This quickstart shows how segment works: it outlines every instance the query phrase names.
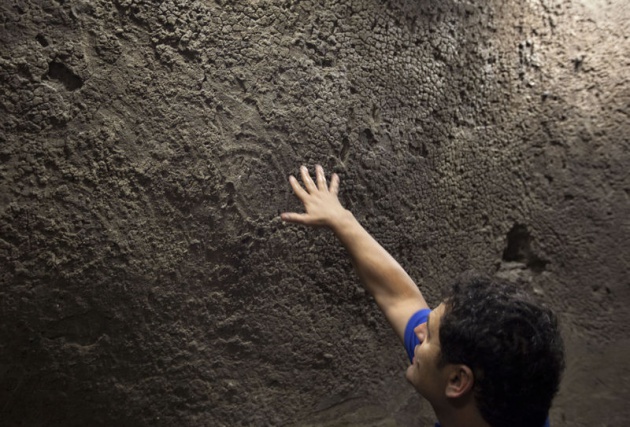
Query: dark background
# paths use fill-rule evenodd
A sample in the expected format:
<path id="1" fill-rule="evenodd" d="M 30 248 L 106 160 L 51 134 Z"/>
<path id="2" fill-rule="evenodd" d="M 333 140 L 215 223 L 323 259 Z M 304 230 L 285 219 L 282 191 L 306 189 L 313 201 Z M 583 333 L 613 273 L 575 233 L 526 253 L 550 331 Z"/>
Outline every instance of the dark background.
<path id="1" fill-rule="evenodd" d="M 341 175 L 341 200 L 412 275 L 433 306 L 439 303 L 442 290 L 463 270 L 474 269 L 505 277 L 530 288 L 558 312 L 566 339 L 568 370 L 551 414 L 552 426 L 625 426 L 630 416 L 629 256 L 630 244 L 630 82 L 630 8 L 626 0 L 482 2 L 422 0 L 364 1 L 149 1 L 145 0 L 47 1 L 4 0 L 0 8 L 0 421 L 3 426 L 209 426 L 266 425 L 333 426 L 426 426 L 435 421 L 431 410 L 404 380 L 405 353 L 371 299 L 361 290 L 346 255 L 329 232 L 282 224 L 277 213 L 301 208 L 287 184 L 287 176 L 318 162 Z"/>

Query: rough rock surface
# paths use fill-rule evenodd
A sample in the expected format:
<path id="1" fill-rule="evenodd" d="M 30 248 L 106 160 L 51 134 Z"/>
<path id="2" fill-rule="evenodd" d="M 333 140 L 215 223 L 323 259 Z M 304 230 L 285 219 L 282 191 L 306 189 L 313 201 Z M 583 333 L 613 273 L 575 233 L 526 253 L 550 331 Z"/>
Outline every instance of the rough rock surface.
<path id="1" fill-rule="evenodd" d="M 551 417 L 553 426 L 625 426 L 630 416 L 629 254 L 630 250 L 630 7 L 626 0 L 554 0 L 506 1 L 406 0 L 294 1 L 4 0 L 0 6 L 0 415 L 2 426 L 219 426 L 223 425 L 394 426 L 432 425 L 433 413 L 404 380 L 405 354 L 378 310 L 359 285 L 343 251 L 328 232 L 280 224 L 278 212 L 300 208 L 285 179 L 301 165 L 320 163 L 341 175 L 342 201 L 410 272 L 432 304 L 438 303 L 442 289 L 460 272 L 472 268 L 510 278 L 530 287 L 559 312 L 568 348 L 568 369 Z"/>

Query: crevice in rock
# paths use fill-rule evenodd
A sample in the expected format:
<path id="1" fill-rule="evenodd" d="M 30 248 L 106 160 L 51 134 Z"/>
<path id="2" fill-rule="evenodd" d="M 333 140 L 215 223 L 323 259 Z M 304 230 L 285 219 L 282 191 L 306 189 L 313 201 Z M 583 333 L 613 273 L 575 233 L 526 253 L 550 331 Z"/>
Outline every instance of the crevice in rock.
<path id="1" fill-rule="evenodd" d="M 49 43 L 43 34 L 38 34 L 36 37 L 36 39 L 41 46 L 43 47 L 47 47 L 49 44 Z"/>
<path id="2" fill-rule="evenodd" d="M 549 261 L 545 260 L 534 253 L 531 247 L 532 239 L 526 225 L 516 223 L 507 234 L 507 246 L 503 253 L 502 259 L 503 263 L 514 262 L 523 264 L 534 273 L 539 274 L 544 271 Z"/>
<path id="3" fill-rule="evenodd" d="M 67 90 L 72 91 L 79 89 L 83 86 L 83 80 L 73 72 L 64 64 L 60 62 L 54 61 L 49 64 L 49 69 L 47 75 L 50 79 L 56 80 L 63 84 L 63 85 Z"/>

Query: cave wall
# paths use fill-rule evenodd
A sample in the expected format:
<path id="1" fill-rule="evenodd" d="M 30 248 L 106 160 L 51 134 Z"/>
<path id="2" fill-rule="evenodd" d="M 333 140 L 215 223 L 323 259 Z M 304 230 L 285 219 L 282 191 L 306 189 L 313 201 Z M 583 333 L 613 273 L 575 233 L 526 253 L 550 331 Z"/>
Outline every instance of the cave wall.
<path id="1" fill-rule="evenodd" d="M 350 261 L 329 232 L 280 223 L 278 212 L 301 209 L 288 187 L 287 176 L 317 163 L 341 175 L 341 200 L 413 276 L 431 304 L 439 303 L 441 292 L 457 274 L 470 268 L 508 278 L 529 287 L 558 312 L 566 339 L 568 370 L 550 417 L 554 426 L 623 425 L 630 417 L 629 261 L 630 257 L 630 82 L 630 7 L 625 0 L 454 1 L 420 0 L 288 1 L 6 0 L 0 6 L 0 416 L 6 426 L 218 426 L 222 425 L 397 426 L 432 425 L 434 414 L 404 380 L 405 353 L 378 310 L 354 277 Z"/>

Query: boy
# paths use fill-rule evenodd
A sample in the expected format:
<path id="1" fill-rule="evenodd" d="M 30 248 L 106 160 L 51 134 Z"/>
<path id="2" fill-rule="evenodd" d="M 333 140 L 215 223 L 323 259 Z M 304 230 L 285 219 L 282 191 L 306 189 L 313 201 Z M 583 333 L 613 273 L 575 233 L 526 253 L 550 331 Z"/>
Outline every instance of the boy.
<path id="1" fill-rule="evenodd" d="M 304 205 L 306 213 L 282 213 L 281 220 L 312 226 L 322 226 L 331 229 L 349 253 L 362 284 L 373 297 L 396 333 L 405 345 L 411 363 L 406 372 L 406 378 L 432 406 L 439 421 L 437 427 L 541 427 L 548 424 L 547 416 L 553 397 L 557 391 L 564 366 L 563 346 L 556 318 L 550 310 L 540 305 L 519 288 L 481 276 L 466 276 L 453 285 L 451 291 L 440 305 L 432 311 L 414 282 L 390 254 L 372 238 L 348 210 L 344 209 L 338 199 L 339 177 L 334 173 L 328 186 L 322 166 L 317 165 L 315 183 L 305 166 L 301 166 L 302 187 L 292 175 L 289 180 L 294 192 Z"/>

